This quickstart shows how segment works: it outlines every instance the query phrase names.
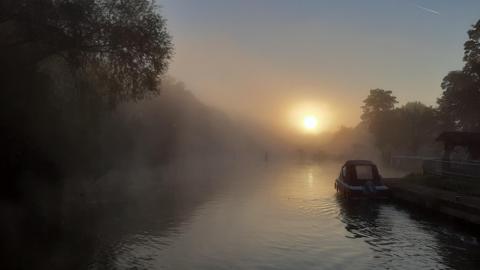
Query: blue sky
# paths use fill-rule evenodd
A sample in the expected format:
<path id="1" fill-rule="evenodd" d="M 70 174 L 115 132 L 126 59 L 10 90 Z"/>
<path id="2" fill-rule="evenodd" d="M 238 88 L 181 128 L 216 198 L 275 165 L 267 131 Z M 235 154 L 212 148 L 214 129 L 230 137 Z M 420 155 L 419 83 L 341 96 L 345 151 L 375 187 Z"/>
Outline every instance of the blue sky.
<path id="1" fill-rule="evenodd" d="M 401 103 L 418 100 L 433 106 L 437 97 L 441 94 L 440 83 L 448 71 L 460 68 L 466 32 L 480 17 L 480 1 L 428 0 L 423 1 L 389 0 L 341 0 L 329 1 L 243 0 L 239 1 L 219 0 L 161 0 L 162 14 L 167 18 L 169 29 L 174 38 L 176 53 L 170 69 L 170 74 L 182 81 L 201 99 L 212 105 L 235 113 L 239 113 L 274 123 L 292 104 L 310 101 L 325 107 L 331 114 L 333 126 L 356 124 L 359 120 L 361 102 L 372 88 L 383 88 L 393 90 Z"/>

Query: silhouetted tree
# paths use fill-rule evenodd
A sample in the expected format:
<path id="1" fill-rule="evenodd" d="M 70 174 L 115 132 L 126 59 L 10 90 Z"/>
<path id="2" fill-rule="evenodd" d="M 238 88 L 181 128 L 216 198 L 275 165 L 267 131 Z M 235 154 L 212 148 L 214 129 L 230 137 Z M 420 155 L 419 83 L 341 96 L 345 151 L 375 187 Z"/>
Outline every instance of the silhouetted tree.
<path id="1" fill-rule="evenodd" d="M 418 154 L 421 146 L 430 145 L 433 143 L 435 138 L 438 134 L 438 130 L 437 111 L 430 106 L 427 106 L 420 102 L 409 102 L 400 108 L 396 109 L 396 113 L 398 113 L 397 122 L 390 123 L 390 127 L 394 126 L 397 134 L 399 144 L 397 147 L 405 149 L 404 151 L 414 155 Z"/>
<path id="2" fill-rule="evenodd" d="M 425 105 L 420 102 L 409 102 L 399 108 L 395 108 L 396 98 L 391 91 L 387 91 L 380 89 L 371 90 L 370 94 L 364 101 L 365 105 L 362 108 L 364 112 L 362 116 L 363 121 L 367 124 L 370 132 L 372 133 L 376 147 L 381 151 L 382 157 L 387 162 L 392 153 L 400 153 L 417 155 L 421 147 L 431 145 L 438 134 L 438 114 L 436 109 Z"/>
<path id="3" fill-rule="evenodd" d="M 96 79 L 100 84 L 112 103 L 130 99 L 140 99 L 149 94 L 157 92 L 157 83 L 159 76 L 167 69 L 167 62 L 172 52 L 171 39 L 166 30 L 165 21 L 158 13 L 154 1 L 144 0 L 3 0 L 0 5 L 0 31 L 2 35 L 0 40 L 2 68 L 15 68 L 35 67 L 42 61 L 53 56 L 59 56 L 66 60 L 70 67 L 91 74 L 91 79 Z"/>
<path id="4" fill-rule="evenodd" d="M 395 104 L 398 103 L 395 96 L 392 95 L 392 91 L 388 90 L 378 89 L 372 89 L 369 94 L 367 98 L 363 101 L 364 105 L 362 107 L 363 113 L 360 118 L 365 121 L 369 121 L 375 119 L 379 115 L 384 112 L 390 111 L 394 109 Z"/>
<path id="5" fill-rule="evenodd" d="M 468 31 L 469 38 L 464 45 L 464 59 L 465 64 L 462 70 L 454 71 L 450 72 L 443 80 L 441 85 L 443 90 L 442 96 L 438 100 L 439 109 L 444 129 L 455 129 L 467 131 L 480 131 L 480 38 L 480 20 Z"/>
<path id="6" fill-rule="evenodd" d="M 107 168 L 101 168 L 108 158 L 118 158 L 108 155 L 108 149 L 115 141 L 117 149 L 128 143 L 127 134 L 115 133 L 120 127 L 106 129 L 104 124 L 111 108 L 124 101 L 136 101 L 157 93 L 160 76 L 166 71 L 168 62 L 172 54 L 171 38 L 166 29 L 165 21 L 158 12 L 158 8 L 152 0 L 1 0 L 0 6 L 0 144 L 1 171 L 13 173 L 4 179 L 13 182 L 23 171 L 45 172 L 47 179 L 54 179 L 50 176 L 59 171 L 73 171 L 72 166 L 83 172 L 90 171 L 85 167 L 93 166 L 94 175 Z"/>
<path id="7" fill-rule="evenodd" d="M 390 124 L 393 120 L 395 118 L 394 107 L 397 102 L 396 97 L 392 95 L 392 91 L 380 89 L 371 89 L 368 97 L 363 102 L 365 103 L 362 107 L 363 113 L 361 117 L 362 120 L 368 123 L 369 130 L 373 134 L 374 138 L 375 144 L 382 154 L 383 160 L 388 160 L 393 146 L 392 140 L 396 135 Z"/>

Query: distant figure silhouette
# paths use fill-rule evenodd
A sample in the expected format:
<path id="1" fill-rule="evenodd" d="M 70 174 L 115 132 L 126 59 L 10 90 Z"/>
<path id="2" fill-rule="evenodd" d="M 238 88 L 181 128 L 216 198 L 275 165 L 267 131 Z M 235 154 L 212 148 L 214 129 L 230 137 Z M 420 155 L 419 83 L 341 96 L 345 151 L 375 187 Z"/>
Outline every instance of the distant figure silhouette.
<path id="1" fill-rule="evenodd" d="M 269 153 L 266 151 L 264 155 L 264 161 L 267 162 L 269 161 Z"/>

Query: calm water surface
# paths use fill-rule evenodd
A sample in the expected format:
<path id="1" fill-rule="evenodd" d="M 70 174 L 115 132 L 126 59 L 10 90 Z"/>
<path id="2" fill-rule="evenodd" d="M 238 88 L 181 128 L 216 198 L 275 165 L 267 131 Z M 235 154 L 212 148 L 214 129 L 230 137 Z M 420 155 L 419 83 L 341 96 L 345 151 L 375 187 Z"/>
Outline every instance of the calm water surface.
<path id="1" fill-rule="evenodd" d="M 151 198 L 145 197 L 145 202 L 119 213 L 112 222 L 112 218 L 105 222 L 96 247 L 97 251 L 88 268 L 93 269 L 480 269 L 480 247 L 476 236 L 466 228 L 443 222 L 437 217 L 427 217 L 426 213 L 392 203 L 359 200 L 346 201 L 336 196 L 332 183 L 340 168 L 339 164 L 302 164 L 275 166 L 265 164 L 247 169 L 234 170 L 217 175 L 210 173 L 206 182 L 196 182 L 198 199 L 194 203 L 188 202 L 191 198 L 188 192 L 182 195 L 180 191 L 170 192 L 171 203 L 164 205 Z"/>

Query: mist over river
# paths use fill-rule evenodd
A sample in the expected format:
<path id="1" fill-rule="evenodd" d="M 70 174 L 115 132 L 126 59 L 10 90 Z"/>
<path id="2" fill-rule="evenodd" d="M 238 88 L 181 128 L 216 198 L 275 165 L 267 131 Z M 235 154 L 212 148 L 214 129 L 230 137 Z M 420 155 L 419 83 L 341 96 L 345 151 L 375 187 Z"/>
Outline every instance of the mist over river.
<path id="1" fill-rule="evenodd" d="M 213 166 L 196 171 L 196 182 L 192 183 L 190 179 L 182 179 L 185 185 L 179 184 L 172 189 L 156 192 L 153 188 L 134 204 L 120 205 L 115 213 L 104 216 L 96 228 L 96 238 L 91 255 L 82 266 L 89 269 L 478 269 L 480 265 L 480 248 L 477 236 L 427 213 L 390 202 L 380 202 L 360 200 L 347 201 L 337 196 L 332 184 L 341 165 L 336 163 L 272 164 L 260 163 L 243 168 L 232 166 L 225 171 Z M 178 182 L 182 175 L 182 169 L 173 174 Z"/>

